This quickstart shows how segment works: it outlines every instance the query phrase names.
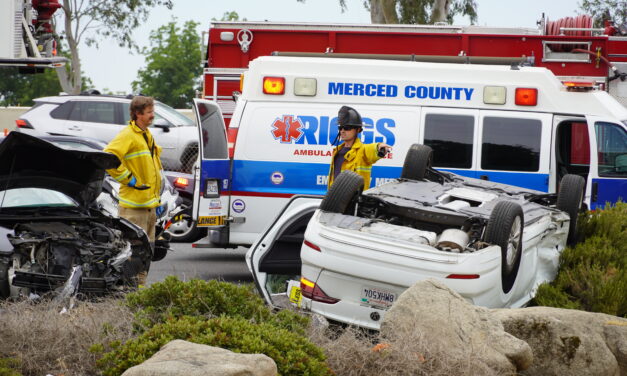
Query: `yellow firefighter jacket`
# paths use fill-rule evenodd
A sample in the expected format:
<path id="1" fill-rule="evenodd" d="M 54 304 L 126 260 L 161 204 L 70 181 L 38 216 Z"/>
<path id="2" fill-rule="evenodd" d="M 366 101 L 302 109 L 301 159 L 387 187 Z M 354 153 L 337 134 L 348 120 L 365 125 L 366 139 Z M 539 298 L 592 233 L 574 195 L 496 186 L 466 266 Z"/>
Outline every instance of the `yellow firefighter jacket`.
<path id="1" fill-rule="evenodd" d="M 371 172 L 372 165 L 382 157 L 377 156 L 378 148 L 378 143 L 372 144 L 364 144 L 358 139 L 356 139 L 351 148 L 344 156 L 344 160 L 341 167 L 341 171 L 350 170 L 348 171 L 353 171 L 362 176 L 364 180 L 364 189 L 370 188 Z M 328 180 L 328 188 L 330 188 L 334 180 L 334 159 L 339 150 L 340 150 L 344 147 L 344 143 L 343 143 L 334 148 L 330 168 Z"/>
<path id="2" fill-rule="evenodd" d="M 153 208 L 160 205 L 161 172 L 162 168 L 160 157 L 162 148 L 156 144 L 149 130 L 144 131 L 131 120 L 128 126 L 118 133 L 114 139 L 110 142 L 104 150 L 117 156 L 122 163 L 115 169 L 106 170 L 120 184 L 119 197 L 121 206 L 129 208 Z M 151 187 L 145 190 L 140 190 L 127 186 L 132 177 L 135 177 L 137 186 L 144 184 Z"/>

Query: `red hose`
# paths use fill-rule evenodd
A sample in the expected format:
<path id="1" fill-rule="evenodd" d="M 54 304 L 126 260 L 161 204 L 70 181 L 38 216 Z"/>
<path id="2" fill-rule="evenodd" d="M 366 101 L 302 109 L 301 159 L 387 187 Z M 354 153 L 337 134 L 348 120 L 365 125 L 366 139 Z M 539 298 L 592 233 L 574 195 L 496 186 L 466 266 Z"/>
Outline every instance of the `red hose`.
<path id="1" fill-rule="evenodd" d="M 587 15 L 580 15 L 576 17 L 567 17 L 559 19 L 556 21 L 547 21 L 546 34 L 549 35 L 562 35 L 562 34 L 559 28 L 586 28 L 591 29 L 593 25 L 592 17 Z M 562 46 L 555 46 L 551 49 L 555 52 L 567 52 L 586 47 L 581 45 L 564 45 Z M 592 36 L 592 31 L 564 31 L 563 35 L 570 36 L 579 36 L 583 37 L 588 36 Z"/>

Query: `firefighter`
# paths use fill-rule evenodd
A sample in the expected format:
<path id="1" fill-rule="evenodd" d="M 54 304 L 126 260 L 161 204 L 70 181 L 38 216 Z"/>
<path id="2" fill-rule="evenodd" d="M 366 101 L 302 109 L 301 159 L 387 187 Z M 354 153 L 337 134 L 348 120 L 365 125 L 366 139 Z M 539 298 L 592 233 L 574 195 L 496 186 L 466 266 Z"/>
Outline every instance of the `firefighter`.
<path id="1" fill-rule="evenodd" d="M 343 142 L 334 148 L 330 168 L 328 179 L 328 187 L 329 189 L 341 171 L 347 170 L 353 171 L 362 176 L 364 180 L 364 187 L 370 187 L 371 173 L 372 165 L 391 151 L 391 147 L 385 143 L 367 144 L 363 144 L 357 136 L 363 129 L 363 123 L 360 114 L 353 108 L 346 106 L 342 106 L 338 113 L 338 134 L 333 144 L 335 145 L 340 138 Z"/>
<path id="2" fill-rule="evenodd" d="M 163 208 L 160 203 L 161 174 L 162 166 L 160 159 L 162 149 L 155 141 L 148 127 L 154 121 L 154 98 L 143 96 L 135 96 L 130 103 L 130 120 L 128 126 L 120 131 L 104 150 L 117 156 L 121 163 L 116 169 L 106 170 L 116 181 L 120 182 L 119 197 L 119 216 L 125 218 L 145 230 L 154 253 L 156 219 L 161 215 Z M 145 284 L 152 256 L 152 255 L 133 255 L 131 262 L 135 268 L 141 270 L 137 276 L 137 282 L 141 285 Z"/>

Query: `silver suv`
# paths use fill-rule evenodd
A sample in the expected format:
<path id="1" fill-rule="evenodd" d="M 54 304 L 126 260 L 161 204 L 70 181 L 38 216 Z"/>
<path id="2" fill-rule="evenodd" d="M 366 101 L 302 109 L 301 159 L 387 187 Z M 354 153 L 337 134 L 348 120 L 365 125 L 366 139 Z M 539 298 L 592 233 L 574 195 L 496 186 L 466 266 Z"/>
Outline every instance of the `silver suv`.
<path id="1" fill-rule="evenodd" d="M 129 105 L 132 97 L 128 97 L 92 94 L 83 94 L 79 95 L 65 95 L 35 99 L 35 105 L 15 121 L 18 128 L 28 128 L 54 135 L 69 135 L 95 138 L 107 142 L 111 141 L 120 130 L 127 125 L 130 118 Z M 164 169 L 187 172 L 191 172 L 197 157 L 198 149 L 198 131 L 196 127 L 196 123 L 172 108 L 156 100 L 155 105 L 155 118 L 150 130 L 159 145 L 164 148 L 161 157 Z"/>

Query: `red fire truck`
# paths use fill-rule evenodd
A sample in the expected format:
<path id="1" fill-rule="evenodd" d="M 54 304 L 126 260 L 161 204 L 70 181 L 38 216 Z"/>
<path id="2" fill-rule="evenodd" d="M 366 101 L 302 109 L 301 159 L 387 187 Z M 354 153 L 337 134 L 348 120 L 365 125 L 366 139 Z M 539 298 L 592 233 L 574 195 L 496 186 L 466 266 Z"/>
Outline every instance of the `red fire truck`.
<path id="1" fill-rule="evenodd" d="M 627 27 L 616 27 L 607 21 L 604 28 L 592 28 L 592 19 L 588 16 L 571 17 L 549 22 L 544 16 L 538 23 L 538 28 L 503 28 L 472 26 L 319 24 L 311 23 L 243 22 L 212 22 L 209 32 L 207 55 L 204 72 L 204 98 L 214 100 L 220 105 L 228 126 L 235 104 L 232 93 L 240 90 L 240 76 L 247 68 L 250 61 L 260 56 L 275 54 L 298 54 L 308 56 L 386 58 L 426 61 L 496 63 L 500 64 L 523 60 L 535 66 L 546 67 L 562 80 L 581 85 L 585 82 L 608 91 L 627 107 Z"/>

